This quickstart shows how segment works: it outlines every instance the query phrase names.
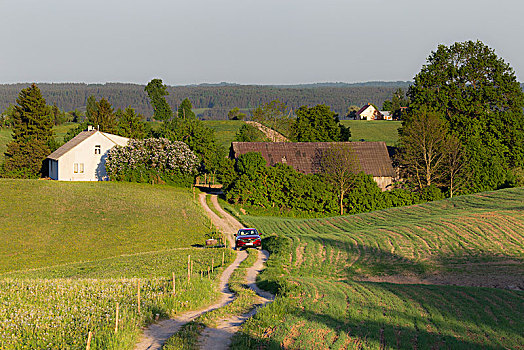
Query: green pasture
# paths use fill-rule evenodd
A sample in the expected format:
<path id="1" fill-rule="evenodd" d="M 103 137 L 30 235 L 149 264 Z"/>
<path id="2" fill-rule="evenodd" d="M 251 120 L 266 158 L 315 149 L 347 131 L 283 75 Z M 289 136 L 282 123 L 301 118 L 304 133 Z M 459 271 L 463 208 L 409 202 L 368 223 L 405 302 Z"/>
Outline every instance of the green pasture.
<path id="1" fill-rule="evenodd" d="M 7 149 L 7 145 L 12 139 L 12 135 L 11 129 L 6 129 L 0 128 L 0 163 L 2 163 L 4 158 L 4 153 Z"/>
<path id="2" fill-rule="evenodd" d="M 447 200 L 356 215 L 318 219 L 294 219 L 242 216 L 243 220 L 259 229 L 266 238 L 264 244 L 272 252 L 266 269 L 260 276 L 259 285 L 279 293 L 277 300 L 263 309 L 245 325 L 242 331 L 235 339 L 234 349 L 258 348 L 262 346 L 267 348 L 336 349 L 482 349 L 516 348 L 524 346 L 524 291 L 476 287 L 456 286 L 473 279 L 482 284 L 492 279 L 503 278 L 509 286 L 521 285 L 524 274 L 524 187 L 458 197 Z M 410 284 L 429 279 L 438 275 L 444 282 L 439 285 Z M 394 277 L 397 283 L 384 283 L 380 278 Z"/>
<path id="3" fill-rule="evenodd" d="M 384 141 L 389 146 L 395 146 L 398 140 L 398 130 L 401 126 L 401 121 L 391 121 L 379 120 L 375 121 L 357 120 L 342 120 L 341 122 L 345 127 L 349 126 L 351 133 L 351 141 Z"/>
<path id="4" fill-rule="evenodd" d="M 15 180 L 1 179 L 0 184 L 0 240 L 4 243 L 0 255 L 0 273 L 78 262 L 83 262 L 144 252 L 151 252 L 175 248 L 189 247 L 204 243 L 205 235 L 209 230 L 209 221 L 194 200 L 190 190 L 166 186 L 155 186 L 144 184 L 105 182 L 62 182 L 39 180 Z"/>
<path id="5" fill-rule="evenodd" d="M 203 120 L 204 125 L 211 128 L 215 130 L 215 136 L 217 140 L 218 144 L 222 145 L 226 150 L 226 151 L 230 149 L 231 143 L 234 139 L 237 132 L 242 126 L 245 122 L 238 120 Z"/>
<path id="6" fill-rule="evenodd" d="M 11 180 L 1 179 L 0 184 L 0 238 L 3 244 L 0 256 L 0 349 L 53 348 L 86 349 L 88 333 L 92 332 L 91 349 L 132 349 L 144 325 L 151 323 L 157 317 L 172 317 L 185 310 L 197 309 L 215 302 L 219 295 L 215 285 L 222 271 L 234 258 L 234 251 L 223 248 L 202 248 L 210 228 L 209 221 L 189 190 L 165 186 L 108 182 L 60 182 L 40 180 Z M 115 321 L 117 307 L 119 311 L 118 326 Z M 190 268 L 188 279 L 188 260 Z"/>

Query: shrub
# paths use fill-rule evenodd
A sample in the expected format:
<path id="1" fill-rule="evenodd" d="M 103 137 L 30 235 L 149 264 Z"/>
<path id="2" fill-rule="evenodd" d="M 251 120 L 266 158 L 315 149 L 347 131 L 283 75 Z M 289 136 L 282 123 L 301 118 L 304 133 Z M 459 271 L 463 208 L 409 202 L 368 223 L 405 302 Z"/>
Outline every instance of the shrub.
<path id="1" fill-rule="evenodd" d="M 198 159 L 185 143 L 176 141 L 172 142 L 164 138 L 157 139 L 152 138 L 143 140 L 130 140 L 127 146 L 115 146 L 109 153 L 106 163 L 106 170 L 111 179 L 119 181 L 141 182 L 154 183 L 165 183 L 182 186 L 187 186 L 191 184 L 198 164 Z"/>

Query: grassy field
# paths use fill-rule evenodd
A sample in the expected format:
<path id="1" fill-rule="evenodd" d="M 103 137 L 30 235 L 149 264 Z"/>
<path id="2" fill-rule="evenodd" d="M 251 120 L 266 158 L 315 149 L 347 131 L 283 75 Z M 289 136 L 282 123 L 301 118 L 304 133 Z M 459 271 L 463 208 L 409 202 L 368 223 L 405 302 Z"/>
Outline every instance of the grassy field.
<path id="1" fill-rule="evenodd" d="M 401 126 L 401 121 L 373 121 L 351 120 L 342 120 L 341 123 L 346 126 L 349 126 L 351 131 L 351 141 L 384 141 L 389 146 L 394 146 L 398 140 L 398 130 Z"/>
<path id="2" fill-rule="evenodd" d="M 272 253 L 267 268 L 260 276 L 259 284 L 280 293 L 277 300 L 249 320 L 235 340 L 234 348 L 345 349 L 423 349 L 520 348 L 524 346 L 524 291 L 478 287 L 485 285 L 524 289 L 524 188 L 518 188 L 460 197 L 454 199 L 351 216 L 316 219 L 290 219 L 259 217 L 242 217 L 266 235 L 277 235 L 265 240 L 265 245 Z"/>
<path id="3" fill-rule="evenodd" d="M 143 184 L 104 182 L 61 182 L 37 180 L 31 181 L 9 180 L 0 180 L 0 191 L 3 199 L 0 203 L 0 238 L 4 243 L 0 255 L 0 273 L 23 269 L 35 268 L 81 261 L 89 261 L 128 254 L 184 247 L 203 243 L 208 229 L 208 220 L 194 201 L 189 190 L 165 186 L 154 186 Z"/>
<path id="4" fill-rule="evenodd" d="M 187 189 L 126 183 L 83 183 L 34 180 L 0 180 L 0 238 L 3 244 L 0 256 L 0 349 L 52 348 L 85 349 L 89 330 L 92 334 L 91 349 L 132 349 L 143 326 L 157 317 L 173 316 L 182 311 L 203 307 L 215 301 L 218 295 L 215 286 L 221 271 L 235 258 L 232 250 L 221 248 L 200 249 L 210 228 L 209 222 Z M 117 302 L 119 310 L 119 323 L 117 333 L 115 327 Z M 188 258 L 191 262 L 191 280 L 187 279 Z M 138 290 L 140 290 L 140 313 L 138 309 Z M 207 276 L 212 263 L 215 271 Z"/>
<path id="5" fill-rule="evenodd" d="M 244 123 L 243 121 L 235 120 L 205 120 L 203 124 L 215 130 L 215 136 L 219 144 L 221 144 L 228 151 L 234 138 L 239 129 L 241 128 Z"/>

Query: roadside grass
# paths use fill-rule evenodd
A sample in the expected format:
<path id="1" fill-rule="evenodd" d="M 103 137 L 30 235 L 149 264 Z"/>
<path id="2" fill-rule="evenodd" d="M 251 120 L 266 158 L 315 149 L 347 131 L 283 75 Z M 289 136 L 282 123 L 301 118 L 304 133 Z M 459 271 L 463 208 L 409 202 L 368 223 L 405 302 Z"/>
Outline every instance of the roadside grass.
<path id="1" fill-rule="evenodd" d="M 407 284 L 400 277 L 397 284 L 370 282 L 364 279 L 386 275 L 424 277 L 433 273 L 447 275 L 451 270 L 469 278 L 477 276 L 478 269 L 463 267 L 470 264 L 482 266 L 485 271 L 519 280 L 524 274 L 524 188 L 515 188 L 466 196 L 435 202 L 356 215 L 321 219 L 291 219 L 244 216 L 245 220 L 265 234 L 274 234 L 262 243 L 271 253 L 266 269 L 259 276 L 259 286 L 277 293 L 277 299 L 248 320 L 234 340 L 232 349 L 287 348 L 314 349 L 322 348 L 345 349 L 425 349 L 518 348 L 524 346 L 524 292 L 490 288 L 437 285 Z"/>
<path id="2" fill-rule="evenodd" d="M 240 120 L 204 120 L 203 122 L 205 126 L 209 127 L 215 130 L 215 135 L 217 142 L 225 148 L 226 152 L 230 149 L 231 143 L 234 139 L 236 134 L 240 128 L 244 125 L 244 122 Z"/>
<path id="3" fill-rule="evenodd" d="M 349 126 L 351 133 L 351 141 L 384 141 L 387 146 L 395 146 L 398 140 L 398 130 L 401 126 L 402 121 L 389 121 L 379 120 L 375 121 L 351 120 L 342 120 L 341 122 L 345 127 Z"/>
<path id="4" fill-rule="evenodd" d="M 183 311 L 200 308 L 215 302 L 219 294 L 215 288 L 222 270 L 234 259 L 234 251 L 222 248 L 197 249 L 192 245 L 202 246 L 209 228 L 209 220 L 193 199 L 190 190 L 164 186 L 122 183 L 88 183 L 1 179 L 0 184 L 0 238 L 3 244 L 0 256 L 0 349 L 48 348 L 85 349 L 89 330 L 93 336 L 90 349 L 132 349 L 143 327 L 156 318 L 171 317 Z M 119 326 L 115 333 L 116 307 L 119 303 Z M 187 279 L 188 255 L 191 261 L 191 280 Z M 138 314 L 138 288 L 140 284 L 141 312 Z M 175 293 L 173 293 L 173 273 L 175 277 Z M 212 263 L 215 271 L 208 275 Z"/>
<path id="5" fill-rule="evenodd" d="M 215 279 L 199 279 L 195 274 L 189 283 L 185 277 L 177 281 L 175 294 L 173 296 L 172 281 L 166 278 L 128 279 L 0 279 L 0 347 L 5 349 L 52 348 L 85 349 L 89 330 L 94 334 L 90 349 L 132 349 L 137 340 L 141 327 L 153 321 L 157 316 L 161 318 L 175 315 L 183 311 L 202 307 L 216 300 Z M 115 332 L 117 302 L 119 310 L 118 332 Z M 139 285 L 141 310 L 138 314 L 138 291 Z"/>
<path id="6" fill-rule="evenodd" d="M 33 180 L 20 180 L 0 179 L 0 191 L 3 199 L 0 203 L 0 240 L 4 243 L 0 254 L 0 273 L 76 262 L 96 260 L 123 255 L 184 247 L 204 243 L 209 226 L 209 221 L 192 197 L 190 190 L 167 186 L 109 182 L 64 182 Z"/>
<path id="7" fill-rule="evenodd" d="M 211 195 L 206 195 L 206 202 L 211 211 L 213 211 L 218 217 L 222 218 L 222 214 L 216 209 L 211 200 Z"/>
<path id="8" fill-rule="evenodd" d="M 216 327 L 218 321 L 237 315 L 242 315 L 247 313 L 254 307 L 258 300 L 256 293 L 245 285 L 247 270 L 257 261 L 257 251 L 252 251 L 248 250 L 249 255 L 239 266 L 233 273 L 229 281 L 229 287 L 232 292 L 236 294 L 234 301 L 221 308 L 213 310 L 204 314 L 183 326 L 177 333 L 167 340 L 163 348 L 165 350 L 185 349 L 190 350 L 197 350 L 199 338 L 204 330 L 208 327 Z"/>

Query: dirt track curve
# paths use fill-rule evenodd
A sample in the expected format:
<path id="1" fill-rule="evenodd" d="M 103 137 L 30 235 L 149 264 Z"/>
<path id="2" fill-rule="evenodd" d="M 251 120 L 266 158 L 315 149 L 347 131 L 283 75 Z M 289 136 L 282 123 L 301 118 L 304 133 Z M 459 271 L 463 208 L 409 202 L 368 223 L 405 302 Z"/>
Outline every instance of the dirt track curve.
<path id="1" fill-rule="evenodd" d="M 247 256 L 246 251 L 239 251 L 233 263 L 225 269 L 220 278 L 219 286 L 222 296 L 219 302 L 199 310 L 186 312 L 172 319 L 164 320 L 151 325 L 145 329 L 139 343 L 135 346 L 135 350 L 146 350 L 161 349 L 166 340 L 174 334 L 185 324 L 205 313 L 224 306 L 233 301 L 235 297 L 228 287 L 228 282 L 232 273 Z M 255 313 L 256 309 L 247 314 L 220 321 L 217 328 L 207 328 L 203 333 L 199 343 L 201 349 L 227 349 L 234 333 L 238 331 L 241 324 Z M 206 194 L 202 193 L 199 197 L 200 203 L 215 226 L 224 232 L 231 246 L 234 245 L 233 235 L 238 229 L 243 227 L 235 218 L 221 208 L 215 194 L 211 197 L 213 205 L 220 214 L 221 218 L 207 206 L 206 199 Z M 255 283 L 256 275 L 263 269 L 263 265 L 269 254 L 265 251 L 261 251 L 255 264 L 248 271 L 247 276 L 248 284 L 260 297 L 258 305 L 263 305 L 273 300 L 274 296 L 268 292 L 260 290 Z"/>

